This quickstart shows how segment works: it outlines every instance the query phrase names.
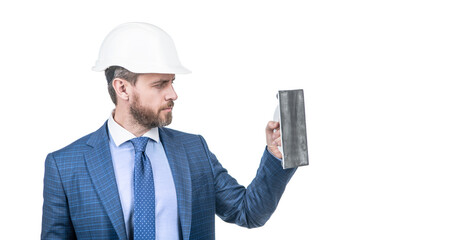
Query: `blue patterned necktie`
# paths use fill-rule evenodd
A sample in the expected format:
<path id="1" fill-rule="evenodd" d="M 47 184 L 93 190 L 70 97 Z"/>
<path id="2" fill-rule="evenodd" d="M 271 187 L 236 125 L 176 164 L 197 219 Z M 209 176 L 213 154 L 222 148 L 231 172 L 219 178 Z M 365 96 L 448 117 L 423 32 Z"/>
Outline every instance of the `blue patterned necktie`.
<path id="1" fill-rule="evenodd" d="M 145 137 L 139 137 L 130 140 L 134 146 L 135 150 L 134 177 L 134 215 L 133 219 L 134 231 L 134 240 L 147 239 L 155 239 L 155 195 L 153 175 L 150 161 L 144 152 L 149 138 Z"/>

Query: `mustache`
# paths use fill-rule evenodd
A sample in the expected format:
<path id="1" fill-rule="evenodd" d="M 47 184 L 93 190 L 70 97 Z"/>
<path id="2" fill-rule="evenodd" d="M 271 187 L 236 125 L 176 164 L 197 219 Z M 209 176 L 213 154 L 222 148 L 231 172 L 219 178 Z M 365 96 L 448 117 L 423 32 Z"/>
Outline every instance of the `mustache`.
<path id="1" fill-rule="evenodd" d="M 169 101 L 165 106 L 160 109 L 163 110 L 167 108 L 173 108 L 174 104 L 174 102 L 173 101 Z"/>

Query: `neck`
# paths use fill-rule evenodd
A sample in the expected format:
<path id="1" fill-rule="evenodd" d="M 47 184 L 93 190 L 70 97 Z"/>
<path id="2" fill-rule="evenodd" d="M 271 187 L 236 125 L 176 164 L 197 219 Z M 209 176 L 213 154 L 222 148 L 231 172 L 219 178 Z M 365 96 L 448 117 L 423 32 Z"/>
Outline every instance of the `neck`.
<path id="1" fill-rule="evenodd" d="M 125 108 L 117 106 L 115 110 L 114 109 L 112 114 L 115 121 L 115 122 L 133 134 L 134 136 L 139 137 L 143 135 L 151 129 L 149 129 L 144 127 L 137 123 L 137 122 L 132 116 L 129 111 Z"/>

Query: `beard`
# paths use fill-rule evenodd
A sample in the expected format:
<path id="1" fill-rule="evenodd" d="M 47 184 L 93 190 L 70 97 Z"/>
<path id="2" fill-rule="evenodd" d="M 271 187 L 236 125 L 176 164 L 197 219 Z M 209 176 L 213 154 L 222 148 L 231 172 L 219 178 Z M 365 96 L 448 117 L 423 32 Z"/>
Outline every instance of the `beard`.
<path id="1" fill-rule="evenodd" d="M 158 113 L 154 113 L 153 109 L 147 108 L 141 105 L 140 99 L 138 95 L 134 95 L 132 103 L 130 105 L 130 112 L 133 117 L 138 124 L 148 129 L 157 127 L 161 127 L 169 125 L 172 121 L 172 112 L 162 113 L 162 110 L 174 106 L 174 102 L 170 101 L 162 107 L 161 106 L 157 112 Z"/>

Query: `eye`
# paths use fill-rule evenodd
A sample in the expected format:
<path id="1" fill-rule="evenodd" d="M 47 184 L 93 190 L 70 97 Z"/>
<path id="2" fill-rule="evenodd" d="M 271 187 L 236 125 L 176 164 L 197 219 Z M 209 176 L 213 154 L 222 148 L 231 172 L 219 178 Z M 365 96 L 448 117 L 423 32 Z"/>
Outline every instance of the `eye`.
<path id="1" fill-rule="evenodd" d="M 165 87 L 168 83 L 168 81 L 161 81 L 157 83 L 152 86 L 158 88 L 160 88 L 158 89 Z"/>

